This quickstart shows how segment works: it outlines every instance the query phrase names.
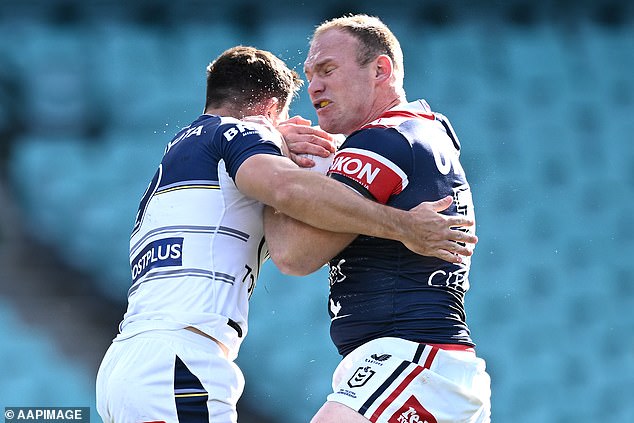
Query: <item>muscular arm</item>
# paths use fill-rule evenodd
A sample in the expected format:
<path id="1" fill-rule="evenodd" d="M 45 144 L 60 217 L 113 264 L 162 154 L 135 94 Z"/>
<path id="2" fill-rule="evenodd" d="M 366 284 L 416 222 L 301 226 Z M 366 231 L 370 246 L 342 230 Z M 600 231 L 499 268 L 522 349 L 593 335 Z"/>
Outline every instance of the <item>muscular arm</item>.
<path id="1" fill-rule="evenodd" d="M 302 170 L 288 159 L 280 156 L 259 154 L 250 157 L 240 166 L 235 179 L 238 189 L 244 194 L 273 207 L 281 212 L 315 227 L 332 231 L 368 235 L 397 240 L 408 236 L 402 227 L 410 225 L 407 221 L 409 217 L 407 212 L 378 204 L 368 200 L 354 193 L 348 188 L 324 175 Z"/>
<path id="2" fill-rule="evenodd" d="M 454 262 L 461 260 L 454 254 L 471 255 L 471 248 L 463 247 L 453 241 L 476 243 L 477 237 L 451 228 L 473 225 L 473 221 L 462 216 L 446 216 L 438 214 L 432 203 L 425 203 L 410 212 L 382 205 L 363 198 L 342 184 L 323 175 L 302 170 L 285 157 L 260 154 L 249 157 L 240 167 L 235 178 L 238 188 L 244 194 L 258 200 L 291 217 L 319 229 L 348 234 L 347 243 L 342 238 L 324 250 L 330 252 L 338 248 L 331 257 L 351 241 L 357 233 L 401 241 L 411 250 L 420 254 L 437 257 Z M 327 236 L 322 233 L 313 245 L 315 249 L 325 248 Z M 440 210 L 449 206 L 449 199 Z"/>
<path id="3" fill-rule="evenodd" d="M 273 261 L 281 272 L 289 275 L 304 276 L 316 271 L 342 250 L 358 236 L 356 234 L 340 233 L 327 231 L 313 227 L 275 211 L 271 206 L 266 206 L 264 212 L 264 229 L 269 253 Z"/>

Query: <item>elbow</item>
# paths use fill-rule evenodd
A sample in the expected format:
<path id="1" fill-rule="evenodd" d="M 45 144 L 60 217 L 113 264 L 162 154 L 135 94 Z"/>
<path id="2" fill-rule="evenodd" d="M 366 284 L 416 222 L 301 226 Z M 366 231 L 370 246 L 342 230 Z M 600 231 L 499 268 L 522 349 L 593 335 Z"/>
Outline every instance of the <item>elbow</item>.
<path id="1" fill-rule="evenodd" d="M 286 275 L 295 276 L 306 276 L 318 270 L 323 265 L 319 263 L 312 263 L 304 259 L 297 257 L 292 254 L 286 254 L 278 252 L 270 252 L 269 253 L 273 262 L 280 272 Z"/>

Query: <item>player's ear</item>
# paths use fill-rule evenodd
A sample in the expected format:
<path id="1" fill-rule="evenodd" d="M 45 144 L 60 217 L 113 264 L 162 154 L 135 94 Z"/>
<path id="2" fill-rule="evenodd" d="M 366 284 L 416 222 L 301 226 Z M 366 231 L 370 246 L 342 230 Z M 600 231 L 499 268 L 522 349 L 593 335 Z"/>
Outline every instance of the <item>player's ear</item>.
<path id="1" fill-rule="evenodd" d="M 389 56 L 385 55 L 379 55 L 376 60 L 375 65 L 375 73 L 376 71 L 375 77 L 381 81 L 385 80 L 389 80 L 393 72 L 393 65 L 392 61 Z"/>
<path id="2" fill-rule="evenodd" d="M 266 100 L 265 105 L 264 115 L 270 120 L 272 121 L 276 119 L 278 114 L 279 114 L 279 99 L 276 97 L 271 97 L 270 99 Z"/>

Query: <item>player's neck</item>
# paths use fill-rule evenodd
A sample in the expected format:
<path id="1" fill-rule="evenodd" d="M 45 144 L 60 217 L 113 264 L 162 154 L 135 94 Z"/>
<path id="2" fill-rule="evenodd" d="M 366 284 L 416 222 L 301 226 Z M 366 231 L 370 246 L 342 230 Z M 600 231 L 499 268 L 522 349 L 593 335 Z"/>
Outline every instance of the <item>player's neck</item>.
<path id="1" fill-rule="evenodd" d="M 400 96 L 395 93 L 388 96 L 378 97 L 372 112 L 367 120 L 361 127 L 377 119 L 386 112 L 391 109 L 399 105 L 407 102 L 406 98 Z"/>
<path id="2" fill-rule="evenodd" d="M 245 115 L 242 111 L 230 108 L 224 107 L 219 107 L 217 108 L 206 108 L 203 113 L 207 115 L 214 115 L 228 117 L 232 117 L 238 119 L 242 119 Z"/>

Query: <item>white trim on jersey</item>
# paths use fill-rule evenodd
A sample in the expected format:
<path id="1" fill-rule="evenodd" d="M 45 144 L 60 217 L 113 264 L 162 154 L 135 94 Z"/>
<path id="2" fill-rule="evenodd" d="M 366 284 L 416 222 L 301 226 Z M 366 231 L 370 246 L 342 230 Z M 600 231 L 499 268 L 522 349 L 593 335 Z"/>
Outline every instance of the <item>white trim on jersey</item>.
<path id="1" fill-rule="evenodd" d="M 158 228 L 150 231 L 147 233 L 130 248 L 130 255 L 135 255 L 148 239 L 154 236 L 172 233 L 183 233 L 216 234 L 227 235 L 242 240 L 246 242 L 249 238 L 249 234 L 243 232 L 226 226 L 207 226 L 185 225 L 172 225 Z"/>

